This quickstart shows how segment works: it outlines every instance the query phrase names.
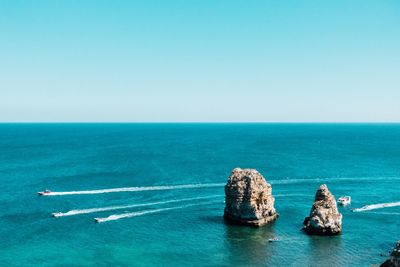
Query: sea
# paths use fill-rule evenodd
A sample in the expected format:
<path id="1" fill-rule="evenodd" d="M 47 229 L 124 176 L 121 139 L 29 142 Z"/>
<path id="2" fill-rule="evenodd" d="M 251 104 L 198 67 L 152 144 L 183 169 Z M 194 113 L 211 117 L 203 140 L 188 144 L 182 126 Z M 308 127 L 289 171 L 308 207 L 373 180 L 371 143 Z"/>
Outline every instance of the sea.
<path id="1" fill-rule="evenodd" d="M 204 123 L 125 123 L 5 124 L 0 125 L 0 266 L 370 266 L 384 262 L 396 241 L 400 239 L 400 124 L 366 124 Z M 232 170 L 237 167 L 257 169 L 272 186 L 276 209 L 280 216 L 273 224 L 257 228 L 233 225 L 223 219 L 224 203 L 224 186 Z M 334 197 L 351 196 L 352 202 L 348 207 L 338 207 L 343 216 L 343 233 L 337 236 L 308 236 L 301 229 L 304 218 L 309 214 L 316 191 L 321 184 L 327 184 Z M 51 190 L 49 195 L 39 196 L 38 191 Z M 267 242 L 276 236 L 279 242 Z"/>

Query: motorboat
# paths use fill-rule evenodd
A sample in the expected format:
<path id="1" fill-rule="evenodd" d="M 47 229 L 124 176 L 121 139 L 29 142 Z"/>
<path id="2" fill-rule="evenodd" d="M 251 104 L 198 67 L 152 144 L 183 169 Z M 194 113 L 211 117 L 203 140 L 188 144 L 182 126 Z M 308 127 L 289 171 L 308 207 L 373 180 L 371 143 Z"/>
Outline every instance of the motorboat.
<path id="1" fill-rule="evenodd" d="M 280 240 L 276 237 L 274 237 L 269 239 L 268 238 L 268 242 L 276 242 Z"/>
<path id="2" fill-rule="evenodd" d="M 345 206 L 351 204 L 351 197 L 349 196 L 342 196 L 338 198 L 338 202 L 340 205 Z"/>
<path id="3" fill-rule="evenodd" d="M 49 195 L 52 193 L 50 190 L 46 189 L 46 190 L 39 192 L 37 193 L 42 196 Z"/>

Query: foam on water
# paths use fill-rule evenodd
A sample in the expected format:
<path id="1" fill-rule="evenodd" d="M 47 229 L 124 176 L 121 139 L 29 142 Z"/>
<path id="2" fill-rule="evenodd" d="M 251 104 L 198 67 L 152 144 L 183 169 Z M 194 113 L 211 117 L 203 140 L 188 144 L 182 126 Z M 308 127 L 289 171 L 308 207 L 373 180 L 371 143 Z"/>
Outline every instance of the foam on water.
<path id="1" fill-rule="evenodd" d="M 366 211 L 363 213 L 370 214 L 385 215 L 400 215 L 400 212 L 376 212 L 370 211 Z"/>
<path id="2" fill-rule="evenodd" d="M 207 202 L 205 203 L 201 203 L 189 204 L 180 206 L 164 208 L 158 209 L 135 212 L 120 214 L 116 214 L 103 218 L 95 218 L 95 221 L 99 223 L 110 221 L 113 221 L 121 219 L 135 217 L 153 213 L 155 213 L 172 210 L 181 209 L 194 206 L 204 205 L 213 203 L 215 202 Z"/>
<path id="3" fill-rule="evenodd" d="M 273 185 L 284 185 L 288 184 L 309 183 L 319 183 L 330 182 L 328 183 L 337 182 L 350 182 L 354 181 L 359 182 L 383 181 L 395 181 L 400 180 L 400 177 L 335 177 L 333 178 L 320 178 L 288 179 L 274 180 L 270 180 L 269 183 Z"/>
<path id="4" fill-rule="evenodd" d="M 57 212 L 51 214 L 56 217 L 72 216 L 76 215 L 85 214 L 108 211 L 124 209 L 139 207 L 168 204 L 196 200 L 208 199 L 213 198 L 222 197 L 225 195 L 212 195 L 210 196 L 198 197 L 192 198 L 176 199 L 164 201 L 146 203 L 136 204 L 117 206 L 112 206 L 96 208 L 80 209 L 72 210 L 65 212 Z M 304 194 L 278 194 L 273 197 L 307 197 L 310 195 Z"/>
<path id="5" fill-rule="evenodd" d="M 225 186 L 225 183 L 205 183 L 203 184 L 191 184 L 177 185 L 155 186 L 128 187 L 120 188 L 99 189 L 93 190 L 70 191 L 60 192 L 52 192 L 44 194 L 43 196 L 53 196 L 74 195 L 97 194 L 124 192 L 152 191 L 167 190 L 191 189 L 202 188 L 206 188 L 221 187 Z M 355 181 L 359 182 L 366 181 L 371 181 L 371 177 L 345 177 L 341 178 L 321 178 L 299 179 L 293 179 L 271 180 L 267 181 L 273 185 L 283 185 L 290 184 L 307 183 L 338 182 L 344 182 Z M 400 177 L 375 177 L 373 181 L 393 181 L 400 180 Z"/>
<path id="6" fill-rule="evenodd" d="M 54 196 L 73 195 L 96 194 L 114 193 L 119 192 L 127 192 L 150 191 L 168 190 L 187 189 L 203 188 L 220 187 L 226 184 L 218 183 L 209 183 L 205 184 L 187 184 L 183 185 L 161 186 L 157 186 L 135 187 L 113 188 L 109 189 L 89 190 L 77 191 L 55 192 L 51 192 L 44 195 L 45 196 Z"/>
<path id="7" fill-rule="evenodd" d="M 313 197 L 315 196 L 308 194 L 298 194 L 294 193 L 292 194 L 278 194 L 274 195 L 273 193 L 273 197 L 311 197 L 309 196 Z"/>
<path id="8" fill-rule="evenodd" d="M 70 216 L 83 214 L 87 214 L 99 212 L 116 210 L 132 208 L 136 207 L 140 207 L 156 205 L 161 205 L 165 204 L 182 202 L 189 201 L 207 199 L 221 197 L 224 195 L 213 195 L 211 196 L 197 197 L 191 198 L 177 199 L 164 201 L 154 202 L 149 203 L 135 204 L 120 206 L 113 206 L 97 208 L 82 209 L 76 210 L 71 210 L 67 212 L 63 213 L 64 212 L 59 212 L 53 213 L 53 216 L 56 217 Z"/>
<path id="9" fill-rule="evenodd" d="M 387 203 L 373 204 L 364 206 L 360 208 L 353 209 L 353 212 L 360 212 L 373 210 L 385 208 L 391 207 L 395 207 L 400 206 L 400 202 L 390 202 L 392 203 Z"/>

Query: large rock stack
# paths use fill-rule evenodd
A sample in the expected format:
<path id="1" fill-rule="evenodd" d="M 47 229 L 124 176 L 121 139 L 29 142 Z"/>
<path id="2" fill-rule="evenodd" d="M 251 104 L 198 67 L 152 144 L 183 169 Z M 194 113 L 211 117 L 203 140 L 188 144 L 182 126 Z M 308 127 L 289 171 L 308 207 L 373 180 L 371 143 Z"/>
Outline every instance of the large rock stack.
<path id="1" fill-rule="evenodd" d="M 271 186 L 257 170 L 253 169 L 245 169 L 235 168 L 232 172 L 225 187 L 225 206 L 224 215 L 227 219 L 240 224 L 254 226 L 260 226 L 268 223 L 276 219 L 278 215 L 274 207 L 274 199 Z"/>
<path id="2" fill-rule="evenodd" d="M 320 186 L 315 195 L 315 200 L 311 209 L 309 217 L 306 217 L 303 223 L 304 225 L 304 231 L 309 234 L 318 235 L 335 235 L 340 233 L 342 229 L 342 214 L 339 213 L 338 210 L 335 197 L 331 193 L 328 188 L 325 184 Z"/>
<path id="3" fill-rule="evenodd" d="M 390 259 L 389 259 L 382 264 L 381 263 L 381 267 L 400 267 L 400 240 L 399 240 L 390 255 Z"/>

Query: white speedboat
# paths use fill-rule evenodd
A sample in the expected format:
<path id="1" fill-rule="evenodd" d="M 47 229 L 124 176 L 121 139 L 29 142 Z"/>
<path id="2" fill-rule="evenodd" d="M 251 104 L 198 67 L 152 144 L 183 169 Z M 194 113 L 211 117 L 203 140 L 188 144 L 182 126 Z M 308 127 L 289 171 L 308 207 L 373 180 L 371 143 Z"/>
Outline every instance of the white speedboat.
<path id="1" fill-rule="evenodd" d="M 276 237 L 274 237 L 269 239 L 268 238 L 268 242 L 276 242 L 280 240 Z"/>
<path id="2" fill-rule="evenodd" d="M 42 196 L 49 195 L 51 194 L 51 191 L 46 189 L 46 190 L 39 192 L 37 193 Z"/>
<path id="3" fill-rule="evenodd" d="M 61 212 L 56 212 L 51 214 L 53 215 L 51 216 L 55 217 L 59 217 L 63 216 L 63 213 Z"/>
<path id="4" fill-rule="evenodd" d="M 351 197 L 349 196 L 343 196 L 338 198 L 338 203 L 342 205 L 343 206 L 345 206 L 351 204 Z"/>

